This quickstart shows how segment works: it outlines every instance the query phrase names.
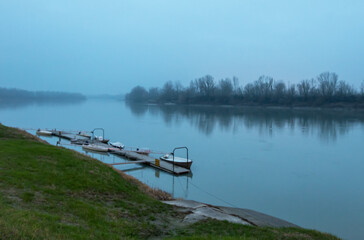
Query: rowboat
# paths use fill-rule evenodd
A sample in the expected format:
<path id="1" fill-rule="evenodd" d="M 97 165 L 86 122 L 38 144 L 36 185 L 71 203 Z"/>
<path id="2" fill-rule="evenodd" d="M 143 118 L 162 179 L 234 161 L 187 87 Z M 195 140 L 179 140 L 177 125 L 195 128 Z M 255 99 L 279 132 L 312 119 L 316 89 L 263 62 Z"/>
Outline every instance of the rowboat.
<path id="1" fill-rule="evenodd" d="M 114 147 L 116 148 L 123 149 L 124 149 L 125 145 L 121 144 L 123 143 L 117 142 L 112 143 L 114 142 L 110 142 L 109 144 Z"/>
<path id="2" fill-rule="evenodd" d="M 183 158 L 174 156 L 173 158 L 173 153 L 170 154 L 167 154 L 161 157 L 160 158 L 160 159 L 165 161 L 185 168 L 190 169 L 190 168 L 192 164 L 192 160 L 190 159 Z"/>
<path id="3" fill-rule="evenodd" d="M 89 144 L 87 145 L 82 145 L 82 147 L 84 150 L 88 150 L 102 152 L 108 152 L 108 148 L 94 144 Z"/>
<path id="4" fill-rule="evenodd" d="M 137 154 L 149 155 L 151 151 L 149 150 L 151 149 L 143 148 L 138 148 L 133 152 L 139 153 Z"/>
<path id="5" fill-rule="evenodd" d="M 109 139 L 105 139 L 101 136 L 95 136 L 95 138 L 96 140 L 106 144 L 107 143 L 109 142 Z"/>
<path id="6" fill-rule="evenodd" d="M 80 139 L 74 138 L 70 140 L 71 142 L 71 144 L 81 145 L 85 145 L 89 144 L 90 140 Z"/>

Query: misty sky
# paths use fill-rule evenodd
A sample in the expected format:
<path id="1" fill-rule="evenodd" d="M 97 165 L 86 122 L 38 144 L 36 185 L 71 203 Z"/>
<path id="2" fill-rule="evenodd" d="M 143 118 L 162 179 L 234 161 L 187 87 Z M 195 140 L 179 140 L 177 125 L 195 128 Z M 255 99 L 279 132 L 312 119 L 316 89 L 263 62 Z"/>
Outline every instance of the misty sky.
<path id="1" fill-rule="evenodd" d="M 223 0 L 219 1 L 189 0 L 178 1 L 166 0 L 141 1 L 135 0 L 128 1 L 64 0 L 53 1 L 49 0 L 0 0 L 0 87 L 12 87 L 30 90 L 56 90 L 82 92 L 88 94 L 108 93 L 112 94 L 125 93 L 136 85 L 142 85 L 148 88 L 152 86 L 162 86 L 164 82 L 178 80 L 184 85 L 188 85 L 191 80 L 209 73 L 217 79 L 225 77 L 237 76 L 242 84 L 256 80 L 261 75 L 269 75 L 279 80 L 294 83 L 306 78 L 312 78 L 325 71 L 332 71 L 337 73 L 341 79 L 357 86 L 364 80 L 364 1 L 310 0 L 284 0 L 265 1 Z"/>

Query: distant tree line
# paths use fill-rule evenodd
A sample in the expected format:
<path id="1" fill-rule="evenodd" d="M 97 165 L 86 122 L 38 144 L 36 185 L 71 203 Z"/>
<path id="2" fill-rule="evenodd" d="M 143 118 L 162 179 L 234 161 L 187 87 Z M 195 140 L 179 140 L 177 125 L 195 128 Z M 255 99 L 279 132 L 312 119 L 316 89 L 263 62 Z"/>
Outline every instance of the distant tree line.
<path id="1" fill-rule="evenodd" d="M 48 91 L 29 91 L 18 89 L 14 89 L 0 88 L 0 102 L 4 103 L 11 102 L 67 102 L 82 101 L 86 99 L 84 95 L 77 93 L 56 92 Z"/>
<path id="2" fill-rule="evenodd" d="M 244 86 L 240 86 L 238 78 L 227 78 L 215 81 L 213 77 L 208 75 L 202 77 L 191 81 L 188 87 L 184 87 L 178 82 L 174 82 L 170 81 L 166 82 L 162 88 L 153 87 L 148 90 L 141 86 L 136 86 L 126 96 L 126 100 L 132 102 L 147 103 L 165 103 L 188 104 L 216 104 L 239 105 L 273 105 L 296 106 L 314 106 L 331 105 L 333 106 L 343 104 L 357 105 L 364 104 L 364 81 L 361 85 L 359 90 L 344 81 L 339 79 L 337 73 L 325 72 L 319 75 L 315 78 L 302 80 L 297 84 L 286 83 L 268 76 L 261 76 L 255 81 Z"/>

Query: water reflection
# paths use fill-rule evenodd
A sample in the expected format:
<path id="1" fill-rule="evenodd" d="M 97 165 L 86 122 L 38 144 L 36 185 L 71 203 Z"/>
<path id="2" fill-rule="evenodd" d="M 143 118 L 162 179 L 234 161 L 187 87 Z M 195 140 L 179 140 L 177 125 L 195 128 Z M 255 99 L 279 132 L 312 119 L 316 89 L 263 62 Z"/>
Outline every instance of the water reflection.
<path id="1" fill-rule="evenodd" d="M 206 106 L 190 106 L 168 105 L 147 105 L 126 103 L 127 106 L 135 116 L 142 117 L 148 114 L 157 117 L 161 116 L 166 125 L 180 125 L 183 120 L 187 120 L 190 124 L 198 129 L 202 133 L 206 135 L 211 135 L 216 128 L 234 133 L 238 131 L 242 128 L 251 129 L 257 129 L 261 135 L 265 135 L 272 136 L 276 133 L 285 129 L 293 131 L 299 130 L 305 135 L 317 135 L 321 140 L 328 141 L 335 141 L 338 137 L 347 134 L 356 124 L 364 124 L 364 112 L 359 111 L 337 110 L 288 109 L 251 107 L 228 107 Z"/>

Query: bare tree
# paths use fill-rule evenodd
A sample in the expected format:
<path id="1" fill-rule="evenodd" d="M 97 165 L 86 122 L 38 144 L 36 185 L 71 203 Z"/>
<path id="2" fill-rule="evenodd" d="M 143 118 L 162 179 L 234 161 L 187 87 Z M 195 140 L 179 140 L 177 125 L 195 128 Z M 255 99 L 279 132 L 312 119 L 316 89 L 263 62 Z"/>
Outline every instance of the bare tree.
<path id="1" fill-rule="evenodd" d="M 331 97 L 336 93 L 337 84 L 338 80 L 338 76 L 336 73 L 324 72 L 325 73 L 321 73 L 317 78 L 319 85 L 319 89 L 321 96 L 330 98 Z"/>
<path id="2" fill-rule="evenodd" d="M 343 81 L 339 81 L 339 83 L 337 89 L 336 95 L 337 95 L 342 98 L 343 97 L 350 97 L 354 95 L 355 95 L 355 89 L 351 86 Z"/>
<path id="3" fill-rule="evenodd" d="M 309 95 L 312 90 L 312 86 L 313 87 L 311 84 L 313 80 L 309 81 L 311 80 L 302 80 L 301 82 L 297 84 L 297 87 L 299 96 L 304 97 L 302 98 L 307 99 Z"/>
<path id="4" fill-rule="evenodd" d="M 175 92 L 176 92 L 173 85 L 172 81 L 169 81 L 165 83 L 162 89 L 162 98 L 164 101 L 171 102 L 175 99 Z"/>
<path id="5" fill-rule="evenodd" d="M 200 92 L 201 95 L 206 96 L 208 97 L 213 96 L 215 89 L 215 85 L 213 77 L 209 75 L 207 75 L 203 77 L 198 79 L 198 84 Z"/>
<path id="6" fill-rule="evenodd" d="M 360 86 L 360 92 L 363 97 L 364 95 L 364 80 L 363 80 Z"/>
<path id="7" fill-rule="evenodd" d="M 274 95 L 276 99 L 284 97 L 284 96 L 286 93 L 286 86 L 284 82 L 282 81 L 278 81 L 274 83 Z"/>
<path id="8" fill-rule="evenodd" d="M 233 86 L 231 80 L 228 78 L 224 79 L 226 80 L 222 79 L 219 82 L 219 89 L 220 95 L 226 97 L 230 97 L 232 95 L 233 91 Z"/>
<path id="9" fill-rule="evenodd" d="M 239 84 L 240 86 L 239 81 L 239 79 L 235 76 L 233 76 L 233 84 L 234 88 L 233 90 L 235 95 L 241 95 L 241 90 Z"/>

